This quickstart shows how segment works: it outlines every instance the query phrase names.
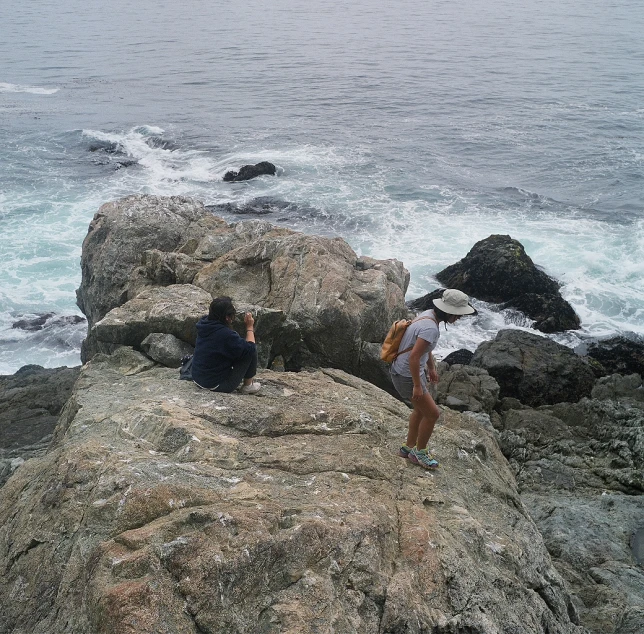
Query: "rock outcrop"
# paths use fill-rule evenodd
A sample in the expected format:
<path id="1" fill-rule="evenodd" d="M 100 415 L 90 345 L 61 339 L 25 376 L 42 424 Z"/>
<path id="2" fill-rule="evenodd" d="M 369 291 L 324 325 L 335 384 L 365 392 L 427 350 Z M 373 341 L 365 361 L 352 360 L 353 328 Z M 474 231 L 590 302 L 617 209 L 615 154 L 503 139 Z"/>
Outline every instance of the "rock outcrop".
<path id="1" fill-rule="evenodd" d="M 131 348 L 121 347 L 110 356 L 99 354 L 85 365 L 60 419 L 50 452 L 25 463 L 0 491 L 0 633 L 27 632 L 31 634 L 212 633 L 360 633 L 581 634 L 574 607 L 519 496 L 513 478 L 493 436 L 473 418 L 446 409 L 436 431 L 434 450 L 444 469 L 430 475 L 394 454 L 405 433 L 408 409 L 376 387 L 338 370 L 292 373 L 260 372 L 264 396 L 211 393 L 178 379 L 177 371 L 159 367 Z"/>
<path id="2" fill-rule="evenodd" d="M 236 182 L 248 180 L 263 175 L 275 175 L 277 170 L 275 165 L 267 161 L 263 161 L 253 165 L 243 165 L 238 172 L 233 170 L 226 172 L 223 178 L 224 182 Z"/>
<path id="3" fill-rule="evenodd" d="M 588 356 L 594 359 L 600 363 L 607 374 L 639 374 L 644 376 L 644 342 L 640 340 L 630 339 L 623 337 L 614 337 L 603 341 L 591 344 L 588 348 Z"/>
<path id="4" fill-rule="evenodd" d="M 575 593 L 575 600 L 582 623 L 594 633 L 617 634 L 640 634 L 644 620 L 644 566 L 637 560 L 633 547 L 636 536 L 644 527 L 644 389 L 640 375 L 625 377 L 616 375 L 598 380 L 591 397 L 575 403 L 564 403 L 532 409 L 522 407 L 517 402 L 495 419 L 501 446 L 515 473 L 523 501 L 538 525 L 557 567 Z"/>
<path id="5" fill-rule="evenodd" d="M 494 340 L 482 343 L 477 349 L 471 362 L 472 365 L 487 370 L 501 386 L 500 396 L 516 398 L 526 405 L 535 406 L 565 401 L 574 402 L 585 396 L 589 396 L 596 379 L 592 370 L 585 362 L 570 349 L 544 337 L 523 331 L 510 329 L 500 331 Z"/>
<path id="6" fill-rule="evenodd" d="M 537 268 L 520 243 L 506 235 L 493 235 L 485 239 L 477 242 L 462 260 L 440 271 L 436 276 L 440 283 L 450 288 L 456 288 L 478 299 L 490 302 L 501 303 L 503 308 L 514 308 L 521 311 L 535 321 L 533 328 L 548 333 L 580 328 L 580 321 L 573 308 L 560 296 L 559 283 Z"/>
<path id="7" fill-rule="evenodd" d="M 51 439 L 60 412 L 71 393 L 72 388 L 81 368 L 66 368 L 47 369 L 36 365 L 27 365 L 19 369 L 14 375 L 0 376 L 0 487 L 2 487 L 15 469 L 30 458 L 44 453 Z"/>
<path id="8" fill-rule="evenodd" d="M 403 300 L 410 276 L 399 261 L 358 257 L 344 240 L 309 236 L 254 219 L 230 225 L 190 199 L 135 196 L 102 206 L 92 222 L 83 247 L 81 285 L 77 293 L 79 305 L 88 318 L 89 331 L 82 358 L 88 361 L 96 351 L 111 352 L 118 344 L 140 348 L 142 340 L 153 332 L 170 334 L 187 343 L 194 344 L 194 322 L 206 313 L 210 296 L 230 295 L 238 306 L 248 306 L 259 315 L 256 324 L 262 366 L 267 367 L 278 354 L 284 358 L 288 370 L 306 366 L 332 366 L 377 382 L 382 388 L 391 389 L 390 382 L 376 351 L 393 321 L 408 314 Z"/>

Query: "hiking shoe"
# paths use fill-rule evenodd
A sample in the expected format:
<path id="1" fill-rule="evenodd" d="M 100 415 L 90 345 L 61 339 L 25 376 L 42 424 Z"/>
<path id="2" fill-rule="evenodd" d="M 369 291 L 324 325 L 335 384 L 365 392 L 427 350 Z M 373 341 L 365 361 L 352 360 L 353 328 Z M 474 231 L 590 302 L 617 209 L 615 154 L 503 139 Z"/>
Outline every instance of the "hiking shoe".
<path id="1" fill-rule="evenodd" d="M 435 469 L 439 467 L 438 461 L 431 457 L 427 450 L 420 450 L 413 448 L 409 454 L 409 458 L 410 462 L 418 465 L 425 469 L 431 470 Z"/>
<path id="2" fill-rule="evenodd" d="M 248 385 L 244 385 L 239 389 L 239 393 L 249 395 L 256 394 L 260 391 L 261 387 L 260 383 L 255 381 Z"/>
<path id="3" fill-rule="evenodd" d="M 403 444 L 400 448 L 398 454 L 401 457 L 405 459 L 409 459 L 409 455 L 412 450 L 410 448 Z"/>

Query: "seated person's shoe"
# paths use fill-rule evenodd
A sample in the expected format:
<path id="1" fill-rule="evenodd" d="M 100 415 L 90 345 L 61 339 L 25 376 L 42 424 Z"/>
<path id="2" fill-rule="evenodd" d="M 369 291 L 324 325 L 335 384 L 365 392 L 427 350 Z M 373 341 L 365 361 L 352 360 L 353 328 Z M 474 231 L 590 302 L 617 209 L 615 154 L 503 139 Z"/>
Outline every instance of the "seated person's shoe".
<path id="1" fill-rule="evenodd" d="M 261 388 L 261 383 L 254 381 L 248 385 L 244 385 L 238 390 L 242 394 L 251 395 L 259 392 Z"/>

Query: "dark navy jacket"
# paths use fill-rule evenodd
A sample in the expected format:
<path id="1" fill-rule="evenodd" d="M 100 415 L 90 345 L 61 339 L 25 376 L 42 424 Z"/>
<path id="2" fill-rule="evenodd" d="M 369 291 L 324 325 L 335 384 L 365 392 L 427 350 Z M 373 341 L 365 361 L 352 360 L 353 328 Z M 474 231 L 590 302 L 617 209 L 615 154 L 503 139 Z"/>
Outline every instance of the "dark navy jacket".
<path id="1" fill-rule="evenodd" d="M 216 387 L 228 377 L 231 371 L 232 364 L 246 353 L 254 352 L 255 344 L 245 340 L 235 331 L 221 322 L 203 317 L 197 324 L 197 337 L 192 366 L 192 379 L 201 386 L 207 388 Z"/>

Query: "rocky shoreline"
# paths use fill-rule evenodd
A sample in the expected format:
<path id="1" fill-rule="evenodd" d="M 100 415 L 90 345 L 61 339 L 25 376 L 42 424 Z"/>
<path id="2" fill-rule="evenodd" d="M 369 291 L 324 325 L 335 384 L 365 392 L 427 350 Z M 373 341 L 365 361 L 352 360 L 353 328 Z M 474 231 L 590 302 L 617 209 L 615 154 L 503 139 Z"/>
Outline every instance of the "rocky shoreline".
<path id="1" fill-rule="evenodd" d="M 642 348 L 630 341 L 594 346 L 584 358 L 546 338 L 515 330 L 503 331 L 455 364 L 442 363 L 436 398 L 443 412 L 434 436 L 442 470 L 430 475 L 394 456 L 406 426 L 407 407 L 392 397 L 387 372 L 377 354 L 390 322 L 409 313 L 404 298 L 410 277 L 401 262 L 358 257 L 343 240 L 308 236 L 254 220 L 229 225 L 199 203 L 188 199 L 134 196 L 100 207 L 84 241 L 78 303 L 89 321 L 82 368 L 46 370 L 30 367 L 0 381 L 0 556 L 0 634 L 19 632 L 365 632 L 457 634 L 582 633 L 640 634 L 644 616 L 644 570 L 640 545 L 644 524 L 644 400 Z M 240 308 L 254 311 L 265 394 L 255 398 L 206 392 L 178 379 L 177 361 L 194 343 L 194 325 L 214 295 L 230 294 Z M 527 295 L 550 294 L 549 306 L 559 305 L 557 285 L 530 271 L 525 254 L 507 237 L 492 235 L 440 278 L 473 294 L 471 267 L 493 252 L 485 278 L 502 250 L 504 261 L 497 274 L 522 286 L 492 300 L 528 306 Z M 534 314 L 544 333 L 575 324 Z"/>

